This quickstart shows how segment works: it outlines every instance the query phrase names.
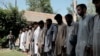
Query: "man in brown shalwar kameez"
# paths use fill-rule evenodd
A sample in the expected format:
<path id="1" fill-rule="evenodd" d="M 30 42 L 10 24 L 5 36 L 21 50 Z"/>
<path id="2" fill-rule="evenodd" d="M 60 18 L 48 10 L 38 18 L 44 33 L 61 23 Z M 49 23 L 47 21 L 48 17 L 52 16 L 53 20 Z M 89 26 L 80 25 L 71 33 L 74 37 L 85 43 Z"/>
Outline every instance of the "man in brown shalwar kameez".
<path id="1" fill-rule="evenodd" d="M 63 22 L 62 20 L 62 16 L 59 14 L 58 13 L 55 17 L 56 22 L 57 20 L 58 26 L 57 24 L 58 30 L 57 28 L 58 32 L 57 30 L 57 36 L 55 42 L 55 52 L 56 56 L 62 56 L 64 52 L 65 48 L 64 47 L 64 43 L 66 35 L 66 26 Z"/>

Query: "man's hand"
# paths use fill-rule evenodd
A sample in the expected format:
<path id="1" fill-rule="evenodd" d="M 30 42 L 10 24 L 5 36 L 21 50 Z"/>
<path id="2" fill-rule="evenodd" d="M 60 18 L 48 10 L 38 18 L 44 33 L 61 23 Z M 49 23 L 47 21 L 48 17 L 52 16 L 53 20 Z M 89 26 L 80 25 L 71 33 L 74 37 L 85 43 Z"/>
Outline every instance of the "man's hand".
<path id="1" fill-rule="evenodd" d="M 38 46 L 38 43 L 35 44 Z"/>
<path id="2" fill-rule="evenodd" d="M 66 52 L 66 47 L 62 46 L 62 51 L 65 52 Z"/>
<path id="3" fill-rule="evenodd" d="M 53 46 L 55 46 L 55 42 L 53 40 L 52 45 Z"/>
<path id="4" fill-rule="evenodd" d="M 89 54 L 91 55 L 89 56 L 93 56 L 93 48 L 91 47 L 85 47 L 85 51 Z"/>

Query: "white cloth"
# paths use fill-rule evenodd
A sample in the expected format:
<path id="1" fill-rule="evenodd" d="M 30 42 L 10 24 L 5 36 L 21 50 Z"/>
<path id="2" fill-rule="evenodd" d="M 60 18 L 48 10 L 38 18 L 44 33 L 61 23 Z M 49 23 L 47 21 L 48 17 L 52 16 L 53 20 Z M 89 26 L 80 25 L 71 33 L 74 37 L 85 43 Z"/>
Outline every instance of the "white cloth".
<path id="1" fill-rule="evenodd" d="M 19 45 L 19 48 L 20 46 L 21 34 L 23 33 L 19 33 L 18 39 L 19 43 L 18 41 Z"/>
<path id="2" fill-rule="evenodd" d="M 25 35 L 24 40 L 26 45 L 27 38 L 27 35 L 28 31 L 25 31 Z M 26 46 L 25 45 L 25 47 L 26 47 Z"/>
<path id="3" fill-rule="evenodd" d="M 94 17 L 90 15 L 86 15 L 82 18 L 84 19 L 80 19 L 79 24 L 78 35 L 77 39 L 76 52 L 76 56 L 85 56 L 85 47 L 88 46 L 89 36 L 90 30 L 89 32 L 89 27 L 88 23 L 89 25 L 89 20 L 90 20 Z"/>
<path id="4" fill-rule="evenodd" d="M 35 31 L 34 29 L 33 39 L 34 37 L 34 53 L 37 54 L 38 54 L 38 44 L 37 46 L 38 42 L 38 38 L 40 30 L 40 29 L 39 25 L 36 29 Z"/>
<path id="5" fill-rule="evenodd" d="M 72 32 L 74 28 L 74 24 L 70 25 L 72 26 L 67 26 L 67 30 L 66 41 L 67 53 L 69 56 L 70 54 L 72 49 L 72 45 L 70 43 Z"/>
<path id="6" fill-rule="evenodd" d="M 93 56 L 100 56 L 100 15 L 96 15 L 94 19 L 94 23 L 93 36 Z"/>
<path id="7" fill-rule="evenodd" d="M 25 51 L 25 39 L 24 41 L 25 37 L 25 32 L 22 32 L 20 40 L 20 47 L 19 48 L 23 51 Z"/>
<path id="8" fill-rule="evenodd" d="M 32 36 L 32 31 L 30 30 L 28 30 L 26 40 L 26 49 L 29 49 L 30 41 L 32 40 L 30 40 Z"/>

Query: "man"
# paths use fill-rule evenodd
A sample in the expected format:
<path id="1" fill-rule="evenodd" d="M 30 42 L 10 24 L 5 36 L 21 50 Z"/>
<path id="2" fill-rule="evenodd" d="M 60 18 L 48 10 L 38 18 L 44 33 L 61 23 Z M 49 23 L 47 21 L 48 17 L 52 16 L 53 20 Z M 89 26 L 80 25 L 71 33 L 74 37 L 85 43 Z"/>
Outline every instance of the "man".
<path id="1" fill-rule="evenodd" d="M 58 13 L 55 17 L 55 21 L 56 20 L 58 24 L 57 27 L 58 27 L 57 32 L 57 36 L 55 42 L 55 52 L 56 56 L 62 56 L 64 51 L 62 50 L 66 49 L 64 47 L 64 43 L 66 36 L 66 26 L 63 22 L 62 20 L 62 16 L 59 14 Z"/>
<path id="2" fill-rule="evenodd" d="M 67 45 L 64 47 L 68 48 L 66 50 L 68 56 L 75 56 L 75 46 L 70 43 L 70 40 L 72 40 L 71 37 L 74 37 L 72 35 L 74 28 L 73 16 L 71 14 L 67 14 L 65 17 L 65 18 L 67 25 L 67 29 L 66 40 L 65 44 Z M 77 41 L 76 39 L 75 41 Z M 74 50 L 73 51 L 73 49 L 74 49 Z"/>
<path id="3" fill-rule="evenodd" d="M 32 25 L 32 34 L 30 42 L 30 55 L 33 56 L 35 55 L 34 50 L 35 52 L 34 45 L 34 32 L 38 26 L 38 22 L 34 22 Z"/>
<path id="4" fill-rule="evenodd" d="M 20 41 L 20 47 L 18 47 L 22 50 L 21 51 L 25 52 L 26 51 L 25 46 L 25 27 L 24 29 L 23 27 L 21 36 Z"/>
<path id="5" fill-rule="evenodd" d="M 25 45 L 27 53 L 28 54 L 29 54 L 30 44 L 31 39 L 32 35 L 32 26 L 29 25 L 28 28 L 26 39 L 26 47 Z"/>
<path id="6" fill-rule="evenodd" d="M 94 21 L 93 34 L 93 56 L 100 56 L 100 0 L 92 0 L 94 5 L 95 5 L 97 15 L 94 17 Z"/>
<path id="7" fill-rule="evenodd" d="M 56 27 L 53 23 L 52 25 L 52 20 L 51 19 L 47 19 L 46 22 L 47 26 L 46 24 L 47 28 L 45 38 L 45 43 L 44 48 L 45 56 L 53 56 L 52 52 L 53 52 L 52 48 L 53 50 L 52 46 L 53 48 L 52 43 L 55 39 L 56 35 Z"/>
<path id="8" fill-rule="evenodd" d="M 13 34 L 12 35 L 12 31 L 9 31 L 9 35 L 7 37 L 9 41 L 9 47 L 10 49 L 15 48 L 15 43 L 14 42 L 15 38 Z"/>
<path id="9" fill-rule="evenodd" d="M 39 24 L 38 22 L 40 29 L 40 30 L 38 38 L 38 46 L 39 48 L 38 49 L 40 56 L 44 56 L 44 39 L 46 30 L 44 26 L 44 22 L 41 20 L 40 22 L 39 20 Z"/>
<path id="10" fill-rule="evenodd" d="M 27 39 L 28 31 L 28 27 L 29 26 L 25 27 L 25 34 L 24 38 L 25 44 L 25 48 L 26 50 L 26 45 Z"/>
<path id="11" fill-rule="evenodd" d="M 40 28 L 37 23 L 34 27 L 35 27 L 34 34 L 33 32 L 34 44 L 34 56 L 38 56 L 39 55 L 38 48 L 38 40 L 40 29 Z"/>
<path id="12" fill-rule="evenodd" d="M 20 45 L 20 43 L 22 31 L 21 29 L 19 32 L 18 38 L 19 42 L 19 47 Z"/>
<path id="13" fill-rule="evenodd" d="M 79 6 L 78 4 L 76 8 L 77 10 L 78 15 L 82 18 L 79 20 L 79 22 L 78 26 L 79 24 L 78 28 L 78 32 L 77 36 L 78 34 L 77 39 L 76 52 L 76 56 L 89 56 L 87 49 L 88 49 L 89 45 L 89 43 L 88 43 L 90 40 L 89 36 L 90 34 L 90 30 L 91 32 L 89 25 L 89 20 L 91 20 L 93 16 L 86 14 L 87 8 L 85 4 L 79 4 Z"/>

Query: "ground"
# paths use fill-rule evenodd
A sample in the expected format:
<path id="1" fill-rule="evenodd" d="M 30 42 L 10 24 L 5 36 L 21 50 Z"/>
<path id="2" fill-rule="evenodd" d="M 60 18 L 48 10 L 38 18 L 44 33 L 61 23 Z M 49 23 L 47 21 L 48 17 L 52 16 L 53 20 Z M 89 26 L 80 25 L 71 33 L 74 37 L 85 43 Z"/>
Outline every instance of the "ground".
<path id="1" fill-rule="evenodd" d="M 28 55 L 19 51 L 15 50 L 4 49 L 0 49 L 0 56 L 26 56 Z"/>

